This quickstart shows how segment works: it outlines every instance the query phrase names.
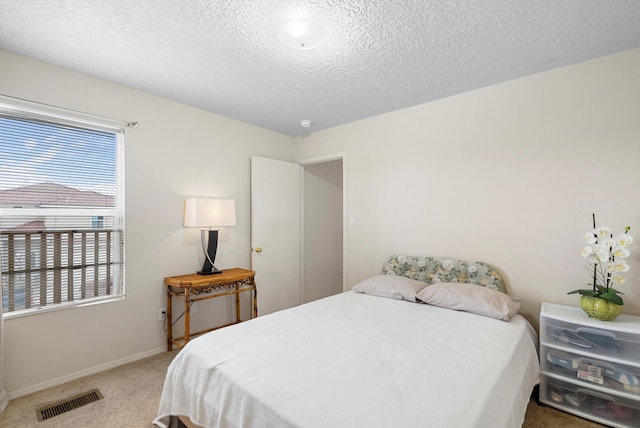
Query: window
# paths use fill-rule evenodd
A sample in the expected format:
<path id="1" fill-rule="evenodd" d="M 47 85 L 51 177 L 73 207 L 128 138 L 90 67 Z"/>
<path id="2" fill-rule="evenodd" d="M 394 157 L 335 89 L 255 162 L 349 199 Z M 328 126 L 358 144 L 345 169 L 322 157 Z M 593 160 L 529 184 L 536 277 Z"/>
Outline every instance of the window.
<path id="1" fill-rule="evenodd" d="M 107 300 L 119 299 L 124 296 L 124 213 L 123 130 L 105 119 L 104 123 L 90 116 L 0 96 L 0 252 L 3 313 L 9 317 Z"/>

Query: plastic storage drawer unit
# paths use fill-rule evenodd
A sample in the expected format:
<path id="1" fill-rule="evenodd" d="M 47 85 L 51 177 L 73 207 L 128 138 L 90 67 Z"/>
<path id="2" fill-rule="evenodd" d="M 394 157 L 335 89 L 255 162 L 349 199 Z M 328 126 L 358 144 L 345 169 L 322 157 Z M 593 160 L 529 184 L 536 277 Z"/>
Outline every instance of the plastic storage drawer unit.
<path id="1" fill-rule="evenodd" d="M 620 363 L 603 360 L 551 348 L 541 345 L 541 355 L 546 356 L 541 361 L 541 368 L 543 372 L 555 374 L 570 379 L 576 379 L 586 384 L 586 386 L 599 385 L 614 392 L 626 392 L 640 397 L 640 367 L 631 366 Z"/>
<path id="2" fill-rule="evenodd" d="M 640 427 L 640 402 L 634 400 L 597 391 L 547 376 L 542 374 L 540 393 L 540 401 L 566 411 L 610 426 L 627 428 Z"/>
<path id="3" fill-rule="evenodd" d="M 612 321 L 600 321 L 589 318 L 580 308 L 543 303 L 540 315 L 540 364 L 541 368 L 540 389 L 540 401 L 556 408 L 614 427 L 640 427 L 640 317 L 623 314 Z"/>
<path id="4" fill-rule="evenodd" d="M 593 323 L 610 323 L 615 326 L 616 321 L 599 321 L 588 318 L 586 314 L 582 313 L 589 325 L 582 325 L 578 323 L 555 319 L 547 317 L 544 323 L 541 317 L 541 342 L 580 352 L 608 357 L 619 360 L 640 362 L 640 331 L 634 332 L 607 329 L 608 326 L 597 326 Z M 620 315 L 626 319 L 630 316 Z M 574 308 L 581 312 L 581 308 Z"/>

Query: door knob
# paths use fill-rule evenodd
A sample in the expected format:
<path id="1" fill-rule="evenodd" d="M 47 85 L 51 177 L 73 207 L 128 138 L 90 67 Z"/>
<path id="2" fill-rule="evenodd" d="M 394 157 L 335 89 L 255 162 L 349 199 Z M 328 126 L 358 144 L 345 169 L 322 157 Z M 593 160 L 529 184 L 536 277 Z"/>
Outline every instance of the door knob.
<path id="1" fill-rule="evenodd" d="M 255 250 L 256 253 L 260 253 L 262 252 L 262 248 L 260 247 L 256 247 Z"/>

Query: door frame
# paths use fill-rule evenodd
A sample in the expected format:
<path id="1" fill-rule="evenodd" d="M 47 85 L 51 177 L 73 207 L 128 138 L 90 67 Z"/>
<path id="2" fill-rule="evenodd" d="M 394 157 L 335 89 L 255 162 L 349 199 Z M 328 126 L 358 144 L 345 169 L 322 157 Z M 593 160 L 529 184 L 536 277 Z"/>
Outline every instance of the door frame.
<path id="1" fill-rule="evenodd" d="M 347 235 L 347 211 L 348 213 L 347 204 L 348 200 L 347 195 L 347 151 L 333 153 L 299 159 L 297 163 L 302 166 L 301 177 L 302 175 L 301 189 L 304 189 L 304 166 L 338 160 L 342 160 L 342 236 L 343 258 L 342 262 L 343 272 L 342 284 L 343 292 L 347 290 L 347 282 L 348 276 L 347 265 L 348 257 L 347 246 L 348 242 Z M 304 191 L 302 191 L 301 204 L 301 252 L 301 298 L 304 303 L 304 280 L 305 276 L 304 267 L 304 242 L 305 238 L 304 233 Z"/>

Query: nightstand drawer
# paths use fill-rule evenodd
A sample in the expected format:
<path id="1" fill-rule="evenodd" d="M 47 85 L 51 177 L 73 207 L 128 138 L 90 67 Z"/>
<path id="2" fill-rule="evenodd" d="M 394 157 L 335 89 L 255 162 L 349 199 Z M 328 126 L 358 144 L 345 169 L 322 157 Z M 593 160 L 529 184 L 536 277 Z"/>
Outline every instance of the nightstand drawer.
<path id="1" fill-rule="evenodd" d="M 580 324 L 545 317 L 541 317 L 540 324 L 540 335 L 542 344 L 546 344 L 581 353 L 587 353 L 620 360 L 640 363 L 640 337 L 637 333 L 615 330 L 616 324 L 612 322 L 606 326 L 587 320 Z M 601 321 L 597 323 L 607 323 Z"/>
<path id="2" fill-rule="evenodd" d="M 540 388 L 540 401 L 574 414 L 615 427 L 640 427 L 640 401 L 592 390 L 587 388 L 542 374 Z"/>
<path id="3" fill-rule="evenodd" d="M 586 387 L 597 386 L 608 389 L 613 392 L 617 391 L 637 395 L 640 401 L 640 367 L 632 366 L 615 362 L 602 360 L 552 348 L 542 345 L 540 350 L 541 358 L 541 370 L 584 383 Z"/>

